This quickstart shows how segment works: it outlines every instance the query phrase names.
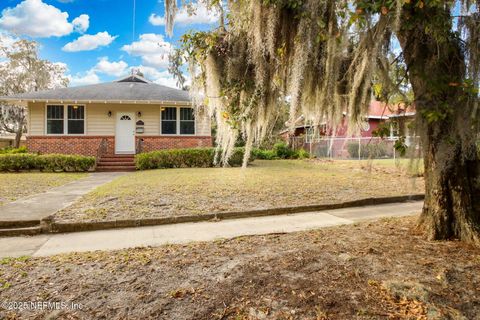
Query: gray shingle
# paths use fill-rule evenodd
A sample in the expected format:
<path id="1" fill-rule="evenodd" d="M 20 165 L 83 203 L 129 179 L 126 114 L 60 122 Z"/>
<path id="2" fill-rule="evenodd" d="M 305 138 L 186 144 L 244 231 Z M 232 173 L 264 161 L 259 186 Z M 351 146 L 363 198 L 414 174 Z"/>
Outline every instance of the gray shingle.
<path id="1" fill-rule="evenodd" d="M 14 95 L 6 97 L 0 97 L 0 100 L 54 100 L 77 101 L 139 101 L 163 101 L 186 102 L 190 102 L 190 97 L 187 91 L 175 89 L 149 82 L 138 81 L 135 76 L 130 79 L 126 78 L 113 82 L 92 85 L 55 89 Z"/>

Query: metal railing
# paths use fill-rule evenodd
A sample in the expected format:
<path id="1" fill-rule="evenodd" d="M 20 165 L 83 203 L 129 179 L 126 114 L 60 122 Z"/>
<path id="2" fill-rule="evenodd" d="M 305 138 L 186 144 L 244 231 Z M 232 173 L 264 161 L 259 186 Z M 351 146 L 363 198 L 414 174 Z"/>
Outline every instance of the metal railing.
<path id="1" fill-rule="evenodd" d="M 138 138 L 140 139 L 137 139 L 136 148 L 136 154 L 139 154 L 143 152 L 143 150 L 144 140 L 142 138 Z"/>
<path id="2" fill-rule="evenodd" d="M 96 160 L 96 164 L 98 164 L 98 163 L 103 156 L 107 153 L 108 149 L 108 142 L 106 138 L 102 138 L 102 139 L 97 150 Z"/>

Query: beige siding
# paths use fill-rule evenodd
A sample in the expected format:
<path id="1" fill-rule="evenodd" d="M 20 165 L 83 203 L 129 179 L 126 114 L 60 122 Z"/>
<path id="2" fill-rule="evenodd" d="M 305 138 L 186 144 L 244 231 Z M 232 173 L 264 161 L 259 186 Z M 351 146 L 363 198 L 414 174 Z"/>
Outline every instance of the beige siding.
<path id="1" fill-rule="evenodd" d="M 207 113 L 206 112 L 202 112 L 197 115 L 196 120 L 196 135 L 201 136 L 210 136 L 211 134 L 211 120 Z"/>
<path id="2" fill-rule="evenodd" d="M 93 136 L 102 136 L 106 135 L 111 136 L 115 135 L 116 112 L 135 112 L 135 121 L 142 120 L 144 124 L 145 131 L 143 135 L 160 135 L 160 105 L 122 104 L 108 104 L 96 103 L 96 104 L 86 104 L 86 135 Z M 45 135 L 45 103 L 29 103 L 29 113 L 28 117 L 29 121 L 28 126 L 30 135 Z M 210 118 L 205 114 L 196 116 L 196 135 L 201 136 L 211 136 L 211 129 Z M 112 116 L 108 117 L 108 111 L 112 111 Z M 141 111 L 141 118 L 136 114 Z"/>
<path id="3" fill-rule="evenodd" d="M 28 126 L 28 135 L 41 135 L 45 134 L 45 103 L 28 103 L 28 110 L 29 114 L 28 117 L 29 121 Z"/>
<path id="4" fill-rule="evenodd" d="M 115 135 L 115 130 L 116 112 L 135 112 L 135 121 L 142 120 L 144 124 L 145 131 L 144 135 L 158 135 L 159 133 L 160 106 L 156 105 L 137 105 L 115 104 L 89 104 L 87 107 L 87 135 Z M 112 110 L 112 116 L 108 118 L 108 112 Z M 136 114 L 141 111 L 141 118 Z"/>

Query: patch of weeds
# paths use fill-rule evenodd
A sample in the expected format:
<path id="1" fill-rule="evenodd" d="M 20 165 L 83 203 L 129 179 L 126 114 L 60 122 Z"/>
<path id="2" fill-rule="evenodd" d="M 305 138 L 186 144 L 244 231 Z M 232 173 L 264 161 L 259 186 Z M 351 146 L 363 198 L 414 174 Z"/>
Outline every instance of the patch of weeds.
<path id="1" fill-rule="evenodd" d="M 428 302 L 430 294 L 428 289 L 423 285 L 417 282 L 407 282 L 391 280 L 392 281 L 384 281 L 381 286 L 393 297 L 398 300 L 402 299 L 413 300 L 424 302 Z"/>

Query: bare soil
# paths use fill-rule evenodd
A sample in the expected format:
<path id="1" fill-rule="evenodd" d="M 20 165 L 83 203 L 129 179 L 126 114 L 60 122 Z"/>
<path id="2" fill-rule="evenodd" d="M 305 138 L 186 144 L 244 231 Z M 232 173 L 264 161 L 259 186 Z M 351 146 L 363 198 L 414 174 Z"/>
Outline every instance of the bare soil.
<path id="1" fill-rule="evenodd" d="M 0 302 L 22 301 L 55 301 L 78 304 L 76 310 L 0 310 L 0 319 L 112 319 L 367 319 L 480 319 L 480 249 L 458 242 L 434 242 L 425 240 L 415 232 L 415 217 L 408 217 L 288 234 L 246 237 L 220 241 L 106 252 L 81 253 L 41 258 L 4 259 L 0 266 Z"/>

